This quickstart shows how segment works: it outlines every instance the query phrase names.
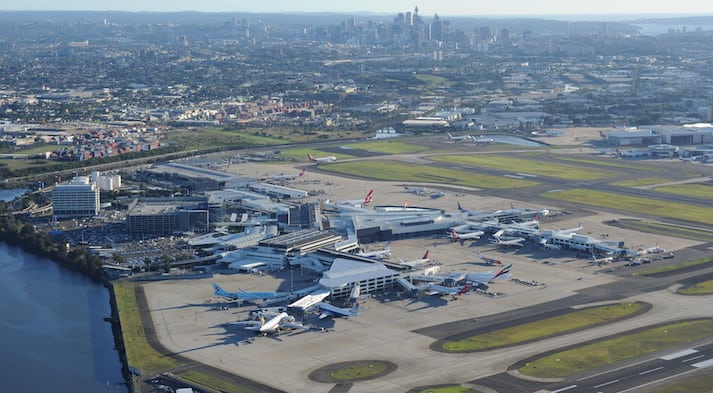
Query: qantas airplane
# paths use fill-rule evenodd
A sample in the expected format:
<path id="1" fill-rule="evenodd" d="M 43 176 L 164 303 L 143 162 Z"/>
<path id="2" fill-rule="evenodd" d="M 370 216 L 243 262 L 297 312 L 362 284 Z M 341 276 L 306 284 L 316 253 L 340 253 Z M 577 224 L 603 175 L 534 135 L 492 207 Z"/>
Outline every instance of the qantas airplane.
<path id="1" fill-rule="evenodd" d="M 370 203 L 372 202 L 374 191 L 372 188 L 366 195 L 363 199 L 359 200 L 347 200 L 339 202 L 340 205 L 347 205 L 357 207 L 364 207 Z"/>
<path id="2" fill-rule="evenodd" d="M 412 260 L 406 261 L 400 259 L 400 264 L 402 265 L 414 267 L 430 262 L 429 255 L 429 250 L 426 250 L 426 251 L 423 256 L 419 259 Z"/>
<path id="3" fill-rule="evenodd" d="M 308 159 L 313 162 L 314 162 L 319 165 L 319 164 L 332 163 L 337 161 L 337 159 L 335 156 L 331 156 L 319 157 L 315 158 L 312 154 L 308 154 Z"/>
<path id="4" fill-rule="evenodd" d="M 453 229 L 451 229 L 450 236 L 451 240 L 455 242 L 456 241 L 460 242 L 462 246 L 465 240 L 479 240 L 484 233 L 483 231 L 477 231 L 465 233 L 458 233 Z"/>

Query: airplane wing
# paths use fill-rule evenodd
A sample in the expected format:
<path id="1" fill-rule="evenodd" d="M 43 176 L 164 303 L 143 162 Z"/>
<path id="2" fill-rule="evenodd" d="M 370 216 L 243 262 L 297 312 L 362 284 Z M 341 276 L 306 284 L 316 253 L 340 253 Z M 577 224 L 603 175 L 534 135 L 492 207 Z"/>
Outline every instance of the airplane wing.
<path id="1" fill-rule="evenodd" d="M 448 287 L 436 284 L 429 284 L 425 287 L 427 295 L 452 295 L 457 293 L 461 289 L 457 287 Z"/>

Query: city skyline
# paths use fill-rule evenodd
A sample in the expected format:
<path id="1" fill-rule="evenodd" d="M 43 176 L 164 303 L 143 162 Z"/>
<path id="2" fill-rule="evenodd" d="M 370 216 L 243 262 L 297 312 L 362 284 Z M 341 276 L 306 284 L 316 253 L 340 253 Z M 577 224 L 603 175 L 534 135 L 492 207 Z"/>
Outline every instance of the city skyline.
<path id="1" fill-rule="evenodd" d="M 216 0 L 198 3 L 187 0 L 159 0 L 148 3 L 137 0 L 128 0 L 119 3 L 102 0 L 69 0 L 59 3 L 53 0 L 37 0 L 31 3 L 12 3 L 0 5 L 2 11 L 78 10 L 93 11 L 133 11 L 177 12 L 184 11 L 217 12 L 288 13 L 306 12 L 363 13 L 390 14 L 412 10 L 417 6 L 421 15 L 466 16 L 478 15 L 489 16 L 513 16 L 602 15 L 608 16 L 625 15 L 713 15 L 713 4 L 701 3 L 696 0 L 684 0 L 676 2 L 656 3 L 640 0 L 633 0 L 624 2 L 609 0 L 572 2 L 567 0 L 545 0 L 538 2 L 514 0 L 504 2 L 474 1 L 465 3 L 455 0 L 429 0 L 413 1 L 399 0 L 387 2 L 372 0 L 365 0 L 358 2 L 338 2 L 321 0 L 301 1 L 277 0 L 269 2 L 236 2 L 228 0 Z"/>

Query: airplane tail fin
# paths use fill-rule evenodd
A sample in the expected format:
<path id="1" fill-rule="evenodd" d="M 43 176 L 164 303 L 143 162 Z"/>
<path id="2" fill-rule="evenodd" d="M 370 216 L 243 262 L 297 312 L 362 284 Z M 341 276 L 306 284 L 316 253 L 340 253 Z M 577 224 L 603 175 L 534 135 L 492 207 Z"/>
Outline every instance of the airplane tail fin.
<path id="1" fill-rule="evenodd" d="M 305 171 L 303 168 L 302 170 L 299 174 L 298 176 L 301 177 L 305 175 Z"/>
<path id="2" fill-rule="evenodd" d="M 371 189 L 364 198 L 363 203 L 365 205 L 371 202 L 373 197 L 374 191 L 375 190 Z"/>
<path id="3" fill-rule="evenodd" d="M 493 280 L 498 279 L 496 278 L 502 277 L 509 274 L 511 270 L 512 266 L 512 264 L 509 264 L 498 272 L 492 279 Z"/>
<path id="4" fill-rule="evenodd" d="M 451 133 L 447 133 L 447 135 L 449 139 L 453 139 L 453 137 Z"/>
<path id="5" fill-rule="evenodd" d="M 422 259 L 428 259 L 429 251 L 430 250 L 426 250 L 426 251 L 423 256 Z"/>
<path id="6" fill-rule="evenodd" d="M 214 294 L 220 296 L 221 296 L 225 293 L 226 293 L 218 284 L 214 283 L 212 285 L 214 289 Z"/>
<path id="7" fill-rule="evenodd" d="M 464 211 L 464 210 L 459 201 L 457 201 L 457 207 L 459 211 Z"/>
<path id="8" fill-rule="evenodd" d="M 312 154 L 308 154 L 308 159 L 311 161 L 316 161 L 316 160 Z"/>

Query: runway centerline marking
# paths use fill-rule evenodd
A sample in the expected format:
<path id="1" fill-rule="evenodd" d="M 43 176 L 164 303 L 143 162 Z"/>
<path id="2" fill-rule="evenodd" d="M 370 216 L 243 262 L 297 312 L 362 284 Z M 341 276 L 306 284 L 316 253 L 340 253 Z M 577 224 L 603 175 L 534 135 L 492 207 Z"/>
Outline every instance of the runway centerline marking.
<path id="1" fill-rule="evenodd" d="M 571 385 L 557 390 L 555 390 L 549 393 L 557 393 L 572 389 L 578 386 L 576 385 Z"/>
<path id="2" fill-rule="evenodd" d="M 598 385 L 592 387 L 596 389 L 597 389 L 601 387 L 607 386 L 618 382 L 621 380 L 617 379 Z"/>
<path id="3" fill-rule="evenodd" d="M 665 367 L 661 366 L 650 370 L 644 371 L 639 373 L 639 375 L 643 375 L 648 374 L 653 372 L 658 371 L 664 368 Z"/>
<path id="4" fill-rule="evenodd" d="M 684 363 L 699 359 L 705 357 L 705 355 L 699 355 L 694 357 L 682 360 L 681 362 Z"/>

